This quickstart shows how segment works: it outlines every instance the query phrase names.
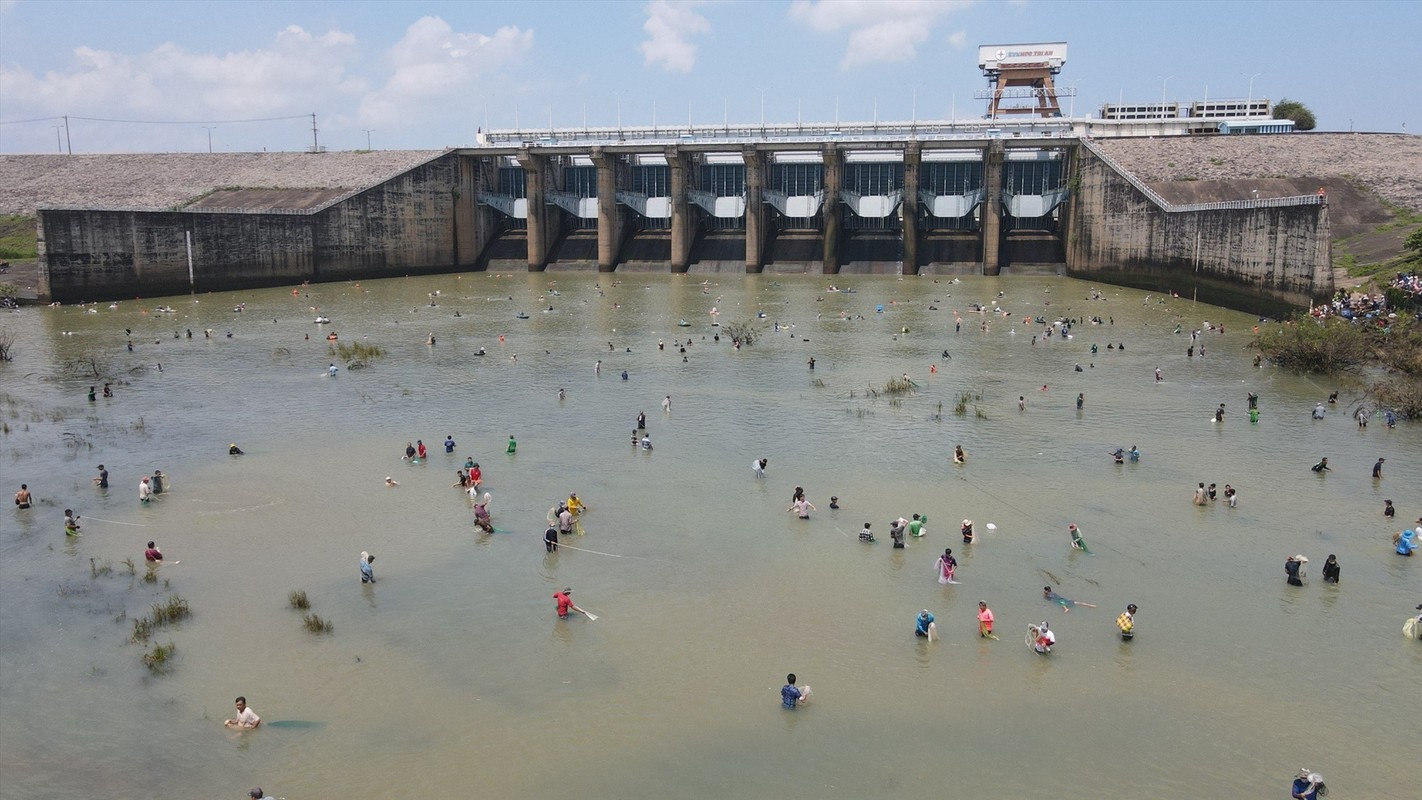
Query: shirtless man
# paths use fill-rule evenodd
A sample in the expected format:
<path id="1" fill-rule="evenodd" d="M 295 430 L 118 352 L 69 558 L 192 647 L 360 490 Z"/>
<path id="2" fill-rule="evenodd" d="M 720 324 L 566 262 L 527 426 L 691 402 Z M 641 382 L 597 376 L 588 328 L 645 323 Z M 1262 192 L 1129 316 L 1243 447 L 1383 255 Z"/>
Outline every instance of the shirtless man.
<path id="1" fill-rule="evenodd" d="M 32 497 L 27 487 L 27 484 L 22 484 L 21 489 L 16 493 L 14 501 L 16 506 L 21 509 L 27 509 L 31 507 L 32 503 Z"/>

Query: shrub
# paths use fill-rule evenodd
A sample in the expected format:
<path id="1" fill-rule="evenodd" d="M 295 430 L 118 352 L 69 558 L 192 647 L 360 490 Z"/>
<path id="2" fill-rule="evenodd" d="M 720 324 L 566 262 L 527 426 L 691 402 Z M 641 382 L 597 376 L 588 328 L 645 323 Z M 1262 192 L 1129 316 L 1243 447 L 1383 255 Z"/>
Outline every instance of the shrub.
<path id="1" fill-rule="evenodd" d="M 289 593 L 289 603 L 292 608 L 300 610 L 305 610 L 310 608 L 310 602 L 304 590 L 294 590 Z"/>
<path id="2" fill-rule="evenodd" d="M 1361 328 L 1342 318 L 1332 318 L 1320 322 L 1303 313 L 1289 321 L 1265 326 L 1250 344 L 1267 358 L 1283 367 L 1297 372 L 1331 374 L 1356 370 L 1364 361 L 1370 348 Z"/>

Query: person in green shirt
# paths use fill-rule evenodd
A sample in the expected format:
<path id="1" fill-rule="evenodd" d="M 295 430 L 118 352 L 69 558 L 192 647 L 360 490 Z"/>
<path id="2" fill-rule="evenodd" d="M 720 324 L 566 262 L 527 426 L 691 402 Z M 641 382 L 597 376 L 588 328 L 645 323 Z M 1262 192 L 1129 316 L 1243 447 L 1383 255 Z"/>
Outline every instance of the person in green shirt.
<path id="1" fill-rule="evenodd" d="M 908 526 L 909 534 L 915 537 L 920 537 L 924 535 L 922 528 L 926 521 L 926 516 L 918 514 L 913 514 L 912 520 Z"/>
<path id="2" fill-rule="evenodd" d="M 517 447 L 517 443 L 514 436 L 510 434 L 509 438 L 506 452 L 509 454 L 515 454 Z"/>

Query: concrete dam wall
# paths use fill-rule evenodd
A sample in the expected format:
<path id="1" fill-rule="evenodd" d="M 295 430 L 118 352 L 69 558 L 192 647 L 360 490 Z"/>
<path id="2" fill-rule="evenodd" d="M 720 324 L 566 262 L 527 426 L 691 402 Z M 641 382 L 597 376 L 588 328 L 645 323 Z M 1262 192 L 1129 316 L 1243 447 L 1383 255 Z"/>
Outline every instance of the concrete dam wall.
<path id="1" fill-rule="evenodd" d="M 275 212 L 200 209 L 177 211 L 83 209 L 39 210 L 40 296 L 63 302 L 221 290 L 327 280 L 355 279 L 454 270 L 472 265 L 489 236 L 470 200 L 474 191 L 460 191 L 476 178 L 461 174 L 461 160 L 451 153 L 432 159 L 378 185 L 312 208 Z M 188 242 L 191 238 L 192 282 L 189 278 Z"/>
<path id="2" fill-rule="evenodd" d="M 1267 313 L 1306 305 L 1333 292 L 1328 204 L 1318 196 L 1172 206 L 1110 162 L 1099 150 L 1088 145 L 1077 149 L 1077 180 L 1067 218 L 1067 267 L 1069 275 L 1159 291 L 1175 291 L 1185 297 L 1197 292 L 1200 300 Z"/>
<path id="3" fill-rule="evenodd" d="M 476 269 L 589 269 L 634 271 L 872 273 L 954 274 L 1068 270 L 1074 276 L 1162 291 L 1271 314 L 1331 294 L 1329 205 L 1317 196 L 1272 197 L 1256 180 L 1242 200 L 1211 202 L 1147 184 L 1119 165 L 1104 144 L 1070 139 L 793 143 L 796 158 L 823 159 L 825 192 L 815 229 L 785 229 L 760 195 L 761 168 L 746 172 L 744 226 L 716 225 L 688 199 L 698 172 L 726 153 L 723 145 L 663 147 L 673 209 L 668 227 L 636 229 L 618 198 L 642 145 L 535 147 L 449 151 L 410 159 L 397 171 L 356 183 L 350 177 L 375 169 L 355 159 L 292 161 L 314 172 L 292 181 L 211 189 L 170 208 L 42 208 L 39 212 L 40 298 L 68 302 Z M 837 169 L 848 153 L 872 147 L 877 170 L 902 188 L 902 208 L 880 229 L 848 230 Z M 930 173 L 917 157 L 935 147 L 974 164 L 928 194 L 949 194 L 982 179 L 981 204 L 962 229 L 927 228 L 916 188 Z M 1003 176 L 1030 163 L 1034 153 L 1056 153 L 1040 181 L 1061 181 L 1067 198 L 1044 227 L 1016 227 L 1005 200 L 1015 189 Z M 585 150 L 596 171 L 597 227 L 581 224 L 548 193 L 566 195 Z M 734 152 L 754 167 L 788 144 L 766 143 Z M 201 180 L 221 188 L 228 173 L 216 171 Z M 174 182 L 173 197 L 200 181 Z M 502 192 L 508 209 L 489 200 Z"/>

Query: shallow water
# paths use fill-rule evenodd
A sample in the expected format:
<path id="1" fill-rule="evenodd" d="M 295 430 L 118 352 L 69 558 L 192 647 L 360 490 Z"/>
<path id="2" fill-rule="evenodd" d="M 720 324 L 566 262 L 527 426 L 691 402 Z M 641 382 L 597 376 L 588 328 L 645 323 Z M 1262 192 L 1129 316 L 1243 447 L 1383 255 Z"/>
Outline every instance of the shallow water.
<path id="1" fill-rule="evenodd" d="M 1346 401 L 1319 423 L 1308 412 L 1333 387 L 1252 364 L 1247 315 L 1136 292 L 1054 278 L 834 278 L 858 293 L 822 293 L 829 279 L 807 276 L 698 276 L 474 274 L 133 301 L 96 308 L 27 309 L 0 319 L 16 338 L 16 362 L 4 366 L 3 486 L 29 483 L 41 505 L 0 514 L 0 798 L 230 798 L 257 784 L 282 797 L 895 797 L 948 789 L 965 797 L 1240 798 L 1280 794 L 1300 765 L 1322 772 L 1340 797 L 1409 797 L 1420 647 L 1399 635 L 1408 611 L 1422 599 L 1421 561 L 1392 556 L 1381 501 L 1392 497 L 1402 520 L 1422 516 L 1422 428 L 1356 427 Z M 193 618 L 156 637 L 178 646 L 174 672 L 150 679 L 128 637 L 132 620 L 170 592 L 189 599 Z M 547 507 L 572 490 L 592 506 L 571 546 L 550 557 L 539 544 Z M 499 535 L 473 535 L 468 502 L 449 484 L 468 455 L 481 462 Z M 389 351 L 369 369 L 326 376 L 328 329 Z M 1114 323 L 1034 345 L 1018 314 L 1113 316 Z M 312 720 L 325 726 L 231 734 L 220 726 L 240 693 L 265 720 Z M 738 351 L 712 340 L 712 306 L 726 325 L 765 312 L 756 344 Z M 125 573 L 150 538 L 172 559 L 155 587 Z M 78 359 L 119 376 L 114 399 L 87 404 Z M 896 552 L 888 544 L 889 519 L 926 512 L 929 535 Z M 1208 320 L 1228 326 L 1192 361 L 1173 326 Z M 1239 488 L 1239 508 L 1191 506 L 1190 489 L 1200 480 Z M 790 670 L 814 688 L 814 702 L 791 714 L 780 710 L 777 690 Z M 285 596 L 303 588 L 335 633 L 307 634 Z M 1026 624 L 1047 618 L 1061 643 L 1048 659 L 1019 645 Z M 599 620 L 556 620 L 550 593 L 565 584 Z M 146 509 L 136 501 L 137 479 L 157 467 L 174 487 Z M 938 586 L 932 562 L 946 545 L 960 558 L 959 586 Z M 1306 588 L 1285 585 L 1283 558 L 1298 551 L 1312 558 Z M 1062 613 L 1039 597 L 1045 582 L 1097 607 Z M 974 618 L 979 598 L 993 606 L 1001 641 L 979 641 Z M 943 641 L 928 645 L 910 635 L 915 613 L 934 611 Z M 1128 601 L 1140 605 L 1136 641 L 1118 640 L 1113 620 Z M 953 318 L 1002 292 L 1009 319 Z M 920 386 L 910 397 L 865 396 L 907 371 Z M 807 523 L 784 512 L 796 484 L 819 509 Z M 1348 582 L 1327 587 L 1316 577 L 1328 552 L 1337 553 Z M 636 412 L 646 411 L 654 452 L 629 446 Z M 66 542 L 60 523 L 65 506 L 84 515 L 84 537 Z M 404 443 L 421 437 L 432 451 L 427 464 L 402 462 Z M 358 583 L 360 551 L 376 553 L 376 586 Z M 1066 523 L 1079 523 L 1094 555 L 1069 550 Z M 1137 444 L 1142 462 L 1117 467 L 1105 452 Z M 962 419 L 951 412 L 960 391 L 982 392 Z M 962 546 L 956 526 L 976 519 L 980 541 Z M 1262 420 L 1247 423 L 1247 391 L 1261 393 Z M 107 493 L 89 485 L 99 462 L 111 470 Z M 856 540 L 866 519 L 882 539 L 871 547 Z M 1321 479 L 1307 470 L 1323 454 L 1336 470 Z M 758 456 L 771 459 L 763 482 L 748 467 Z M 1387 457 L 1384 481 L 1368 478 L 1377 456 Z M 952 466 L 952 445 L 963 444 L 969 463 Z M 692 338 L 685 364 L 673 344 Z"/>

